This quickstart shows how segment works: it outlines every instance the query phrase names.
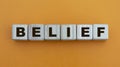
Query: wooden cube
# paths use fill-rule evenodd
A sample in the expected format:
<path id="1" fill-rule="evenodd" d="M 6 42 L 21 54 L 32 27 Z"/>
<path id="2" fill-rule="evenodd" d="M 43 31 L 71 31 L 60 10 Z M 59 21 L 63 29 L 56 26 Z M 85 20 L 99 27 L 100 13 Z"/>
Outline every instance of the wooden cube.
<path id="1" fill-rule="evenodd" d="M 12 39 L 17 40 L 27 40 L 28 39 L 27 35 L 28 35 L 27 31 L 29 31 L 27 29 L 28 25 L 26 24 L 14 24 L 12 27 Z"/>
<path id="2" fill-rule="evenodd" d="M 45 25 L 45 40 L 60 40 L 60 25 L 58 24 L 48 24 L 50 25 Z"/>
<path id="3" fill-rule="evenodd" d="M 86 24 L 81 24 L 77 25 L 77 40 L 92 40 L 92 25 Z"/>
<path id="4" fill-rule="evenodd" d="M 108 24 L 94 24 L 93 27 L 93 39 L 96 40 L 104 40 L 108 39 Z"/>
<path id="5" fill-rule="evenodd" d="M 42 24 L 33 24 L 29 25 L 29 40 L 44 40 L 44 25 Z"/>
<path id="6" fill-rule="evenodd" d="M 76 24 L 64 24 L 66 25 L 61 25 L 61 40 L 76 40 Z"/>

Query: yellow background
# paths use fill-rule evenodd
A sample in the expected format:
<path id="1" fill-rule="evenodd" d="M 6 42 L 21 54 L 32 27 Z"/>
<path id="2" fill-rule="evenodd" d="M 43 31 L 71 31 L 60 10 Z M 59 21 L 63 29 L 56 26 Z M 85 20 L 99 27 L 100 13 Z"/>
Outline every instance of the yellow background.
<path id="1" fill-rule="evenodd" d="M 120 39 L 119 41 L 120 33 L 120 0 L 0 0 L 0 67 L 120 67 Z M 38 41 L 15 41 L 11 39 L 11 34 L 12 34 L 11 30 L 12 24 L 94 24 L 96 23 L 104 23 L 109 24 L 109 35 L 109 40 L 105 41 L 42 41 L 44 42 Z"/>

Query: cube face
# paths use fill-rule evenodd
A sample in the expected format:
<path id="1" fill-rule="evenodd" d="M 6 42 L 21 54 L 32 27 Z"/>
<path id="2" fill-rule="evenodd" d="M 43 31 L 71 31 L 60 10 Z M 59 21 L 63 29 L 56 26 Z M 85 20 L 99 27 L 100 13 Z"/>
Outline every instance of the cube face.
<path id="1" fill-rule="evenodd" d="M 61 25 L 61 40 L 76 40 L 76 24 L 64 24 L 66 25 Z"/>
<path id="2" fill-rule="evenodd" d="M 45 40 L 60 40 L 60 25 L 56 24 L 48 24 L 50 25 L 45 25 Z"/>
<path id="3" fill-rule="evenodd" d="M 12 27 L 12 39 L 15 40 L 27 40 L 28 38 L 27 36 L 28 32 L 27 34 L 27 29 L 28 25 L 24 24 L 14 24 Z"/>
<path id="4" fill-rule="evenodd" d="M 81 25 L 77 25 L 77 40 L 92 40 L 92 25 L 86 24 L 79 24 Z"/>
<path id="5" fill-rule="evenodd" d="M 93 27 L 93 39 L 96 40 L 104 40 L 108 39 L 108 24 L 94 24 Z"/>
<path id="6" fill-rule="evenodd" d="M 29 25 L 29 40 L 44 40 L 44 25 L 42 24 L 33 24 Z"/>

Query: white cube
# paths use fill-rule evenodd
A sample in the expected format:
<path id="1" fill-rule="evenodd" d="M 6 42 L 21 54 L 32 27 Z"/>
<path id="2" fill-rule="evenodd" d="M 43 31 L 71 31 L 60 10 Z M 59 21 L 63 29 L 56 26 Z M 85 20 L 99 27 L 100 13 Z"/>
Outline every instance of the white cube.
<path id="1" fill-rule="evenodd" d="M 61 40 L 76 40 L 76 24 L 64 24 L 66 25 L 61 25 Z"/>
<path id="2" fill-rule="evenodd" d="M 49 25 L 45 25 L 45 40 L 60 40 L 60 25 L 58 24 L 47 24 Z"/>
<path id="3" fill-rule="evenodd" d="M 42 24 L 33 24 L 29 25 L 29 40 L 44 40 L 44 25 Z"/>
<path id="4" fill-rule="evenodd" d="M 12 39 L 17 40 L 27 40 L 28 38 L 27 36 L 28 32 L 27 34 L 27 29 L 28 25 L 26 24 L 14 24 L 12 27 Z"/>
<path id="5" fill-rule="evenodd" d="M 81 24 L 77 25 L 77 40 L 92 40 L 92 25 L 86 24 Z"/>
<path id="6" fill-rule="evenodd" d="M 93 27 L 93 39 L 96 40 L 104 40 L 108 39 L 108 24 L 94 24 Z"/>

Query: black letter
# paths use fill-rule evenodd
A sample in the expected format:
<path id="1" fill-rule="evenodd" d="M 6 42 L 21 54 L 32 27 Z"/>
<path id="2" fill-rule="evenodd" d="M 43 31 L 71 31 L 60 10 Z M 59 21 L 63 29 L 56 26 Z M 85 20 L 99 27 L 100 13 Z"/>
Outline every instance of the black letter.
<path id="1" fill-rule="evenodd" d="M 36 33 L 40 33 L 40 31 L 36 31 L 36 30 L 41 28 L 40 27 L 33 27 L 32 30 L 33 30 L 32 35 L 34 37 L 39 37 L 41 36 L 36 34 Z"/>
<path id="2" fill-rule="evenodd" d="M 50 27 L 49 30 L 49 36 L 52 37 L 56 37 L 56 35 L 54 34 L 52 34 L 52 27 Z"/>
<path id="3" fill-rule="evenodd" d="M 17 37 L 21 37 L 25 36 L 25 31 L 24 33 L 25 29 L 22 27 L 17 27 L 16 31 L 17 29 L 16 34 L 17 32 Z"/>
<path id="4" fill-rule="evenodd" d="M 99 27 L 98 30 L 98 37 L 100 37 L 102 32 L 103 33 L 105 32 L 100 30 L 102 29 L 106 29 L 103 27 Z"/>
<path id="5" fill-rule="evenodd" d="M 68 26 L 67 31 L 67 37 L 70 37 L 70 28 Z"/>
<path id="6" fill-rule="evenodd" d="M 88 37 L 90 36 L 85 34 L 85 33 L 89 33 L 89 31 L 84 31 L 90 28 L 88 27 L 82 27 L 82 37 Z"/>

